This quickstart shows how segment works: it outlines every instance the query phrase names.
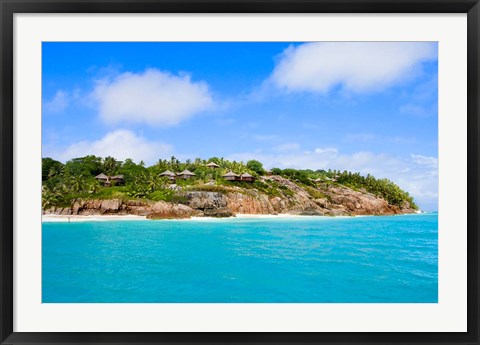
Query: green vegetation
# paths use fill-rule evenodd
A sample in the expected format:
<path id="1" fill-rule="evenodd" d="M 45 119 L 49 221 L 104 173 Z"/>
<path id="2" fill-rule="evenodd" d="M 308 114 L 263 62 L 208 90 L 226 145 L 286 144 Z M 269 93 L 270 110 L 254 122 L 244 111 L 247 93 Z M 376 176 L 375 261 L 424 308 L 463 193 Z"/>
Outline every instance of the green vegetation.
<path id="1" fill-rule="evenodd" d="M 398 186 L 388 179 L 377 179 L 370 175 L 365 177 L 357 173 L 353 173 L 345 171 L 337 177 L 337 182 L 348 187 L 359 189 L 364 189 L 373 194 L 383 198 L 393 205 L 403 206 L 405 202 L 409 203 L 412 208 L 418 209 L 418 206 L 414 203 L 413 198 L 409 194 L 409 193 L 402 190 Z"/>
<path id="2" fill-rule="evenodd" d="M 257 178 L 265 172 L 261 163 L 253 160 L 246 163 L 226 160 L 216 157 L 205 160 L 199 158 L 182 162 L 173 156 L 169 159 L 161 159 L 155 164 L 147 168 L 143 162 L 137 164 L 132 160 L 119 161 L 112 157 L 103 158 L 91 155 L 72 159 L 65 164 L 50 158 L 42 158 L 42 205 L 44 209 L 54 206 L 66 207 L 70 205 L 76 198 L 89 199 L 144 199 L 158 201 L 180 202 L 184 201 L 181 192 L 188 190 L 199 190 L 221 192 L 230 190 L 224 186 L 234 186 L 251 189 L 252 185 L 245 182 L 233 183 L 223 180 L 222 175 L 229 171 L 234 171 L 238 174 L 248 173 Z M 158 175 L 167 170 L 178 173 L 184 170 L 188 170 L 194 173 L 196 177 L 189 179 L 176 179 L 174 188 L 167 177 L 162 177 Z M 100 174 L 108 176 L 123 175 L 123 184 L 119 185 L 112 181 L 110 186 L 105 186 L 94 177 Z M 217 170 L 206 166 L 207 162 L 214 162 L 220 166 Z M 205 184 L 214 181 L 214 186 Z"/>
<path id="3" fill-rule="evenodd" d="M 263 175 L 265 172 L 264 168 L 262 163 L 256 160 L 251 160 L 247 162 L 247 168 L 255 172 L 259 175 Z"/>
<path id="4" fill-rule="evenodd" d="M 317 198 L 326 197 L 317 187 L 325 187 L 337 185 L 341 185 L 355 190 L 368 192 L 383 198 L 392 205 L 403 206 L 407 203 L 414 209 L 418 209 L 418 206 L 414 203 L 413 198 L 409 193 L 404 191 L 394 183 L 387 179 L 377 179 L 371 175 L 363 176 L 359 173 L 354 173 L 346 171 L 342 172 L 335 170 L 316 170 L 318 171 L 309 170 L 281 169 L 275 168 L 271 172 L 289 179 L 303 186 L 312 197 Z"/>
<path id="5" fill-rule="evenodd" d="M 317 189 L 309 186 L 304 186 L 304 188 L 312 198 L 317 199 L 322 199 L 327 198 L 328 200 L 328 196 L 327 196 Z"/>
<path id="6" fill-rule="evenodd" d="M 161 159 L 155 164 L 147 168 L 142 161 L 138 164 L 129 159 L 119 161 L 112 157 L 103 158 L 91 155 L 70 160 L 64 164 L 50 158 L 42 158 L 42 207 L 46 209 L 55 206 L 63 207 L 70 206 L 75 199 L 141 199 L 179 203 L 185 202 L 184 191 L 206 191 L 226 193 L 233 190 L 246 193 L 250 190 L 256 190 L 271 197 L 293 197 L 295 192 L 291 188 L 272 179 L 260 179 L 266 172 L 261 162 L 254 160 L 243 162 L 230 161 L 216 157 L 205 160 L 199 158 L 182 162 L 173 156 L 169 159 Z M 376 179 L 370 175 L 363 176 L 358 173 L 344 172 L 333 170 L 303 170 L 274 168 L 271 173 L 284 177 L 306 190 L 313 199 L 328 198 L 325 190 L 332 186 L 343 186 L 361 191 L 365 191 L 384 198 L 391 204 L 401 206 L 409 203 L 413 208 L 417 208 L 409 194 L 387 179 Z M 235 181 L 227 181 L 222 177 L 228 170 L 239 174 L 248 173 L 255 177 L 255 182 Z M 187 169 L 196 175 L 192 178 L 187 179 L 175 178 L 175 185 L 167 178 L 159 175 L 167 170 L 177 173 Z M 110 185 L 105 186 L 103 182 L 94 178 L 101 173 L 109 177 L 123 175 L 123 181 L 109 180 Z M 220 168 L 207 167 L 208 162 L 215 162 Z"/>

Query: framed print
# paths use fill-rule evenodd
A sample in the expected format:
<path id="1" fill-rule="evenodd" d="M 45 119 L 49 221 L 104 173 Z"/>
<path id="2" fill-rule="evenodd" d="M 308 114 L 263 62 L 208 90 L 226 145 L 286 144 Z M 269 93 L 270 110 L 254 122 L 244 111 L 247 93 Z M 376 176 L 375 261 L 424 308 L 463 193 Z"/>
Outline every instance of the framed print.
<path id="1" fill-rule="evenodd" d="M 382 1 L 242 2 L 162 1 L 74 2 L 62 1 L 2 1 L 1 221 L 1 344 L 44 343 L 317 343 L 322 344 L 423 343 L 478 344 L 478 185 L 479 1 Z"/>

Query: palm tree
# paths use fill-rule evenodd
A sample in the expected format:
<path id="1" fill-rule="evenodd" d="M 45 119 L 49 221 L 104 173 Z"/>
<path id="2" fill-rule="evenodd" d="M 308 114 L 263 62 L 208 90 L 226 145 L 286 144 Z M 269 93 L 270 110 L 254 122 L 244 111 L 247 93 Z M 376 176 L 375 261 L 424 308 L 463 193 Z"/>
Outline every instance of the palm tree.
<path id="1" fill-rule="evenodd" d="M 71 190 L 75 192 L 79 192 L 83 190 L 85 186 L 85 181 L 82 175 L 72 175 L 69 180 L 69 186 Z"/>
<path id="2" fill-rule="evenodd" d="M 95 194 L 99 191 L 100 187 L 100 184 L 98 180 L 95 179 L 90 183 L 89 188 L 89 193 L 94 194 Z"/>
<path id="3" fill-rule="evenodd" d="M 103 162 L 103 172 L 107 175 L 113 175 L 117 167 L 117 162 L 114 157 L 109 156 L 105 158 Z"/>
<path id="4" fill-rule="evenodd" d="M 58 175 L 62 174 L 64 171 L 64 166 L 62 165 L 52 165 L 50 169 L 49 168 L 48 177 L 49 179 Z"/>
<path id="5" fill-rule="evenodd" d="M 163 186 L 164 180 L 156 174 L 150 174 L 148 177 L 147 182 L 149 191 L 152 192 L 159 189 Z"/>
<path id="6" fill-rule="evenodd" d="M 57 191 L 53 190 L 54 189 L 45 188 L 42 192 L 42 209 L 44 210 L 50 207 L 55 205 L 61 197 L 63 195 Z"/>

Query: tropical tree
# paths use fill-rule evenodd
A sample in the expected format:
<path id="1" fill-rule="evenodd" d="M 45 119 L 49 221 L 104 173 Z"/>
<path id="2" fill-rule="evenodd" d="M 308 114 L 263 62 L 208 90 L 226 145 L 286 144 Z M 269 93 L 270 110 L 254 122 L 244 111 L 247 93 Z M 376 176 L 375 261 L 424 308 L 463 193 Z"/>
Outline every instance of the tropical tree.
<path id="1" fill-rule="evenodd" d="M 248 169 L 249 169 L 253 171 L 259 175 L 263 175 L 265 172 L 264 168 L 262 163 L 256 160 L 249 160 L 246 165 Z"/>
<path id="2" fill-rule="evenodd" d="M 62 197 L 61 193 L 58 192 L 54 190 L 47 188 L 45 188 L 42 192 L 42 209 L 44 210 L 56 205 L 61 198 Z"/>
<path id="3" fill-rule="evenodd" d="M 63 172 L 64 165 L 60 162 L 48 157 L 46 158 L 42 158 L 42 181 L 45 181 L 49 179 L 58 175 L 62 174 Z"/>
<path id="4" fill-rule="evenodd" d="M 116 172 L 117 168 L 120 164 L 113 157 L 109 156 L 107 157 L 105 157 L 103 161 L 103 173 L 107 175 L 112 175 Z"/>
<path id="5" fill-rule="evenodd" d="M 85 188 L 85 178 L 81 175 L 71 175 L 68 181 L 68 188 L 72 191 L 77 193 L 83 191 Z"/>
<path id="6" fill-rule="evenodd" d="M 88 187 L 89 191 L 89 193 L 94 194 L 95 194 L 100 190 L 101 186 L 98 180 L 95 179 L 91 181 Z"/>

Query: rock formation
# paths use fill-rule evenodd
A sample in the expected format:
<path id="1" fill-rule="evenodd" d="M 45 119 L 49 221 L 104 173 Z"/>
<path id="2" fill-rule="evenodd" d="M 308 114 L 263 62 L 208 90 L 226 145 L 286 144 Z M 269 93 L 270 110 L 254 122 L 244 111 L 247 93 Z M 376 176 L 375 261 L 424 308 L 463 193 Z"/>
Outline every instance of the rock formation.
<path id="1" fill-rule="evenodd" d="M 416 212 L 407 203 L 401 207 L 390 204 L 384 199 L 364 191 L 354 190 L 341 185 L 321 184 L 315 187 L 303 187 L 289 180 L 279 176 L 269 176 L 261 178 L 264 183 L 275 183 L 282 192 L 275 195 L 269 195 L 254 188 L 226 187 L 220 192 L 213 192 L 190 190 L 182 192 L 182 201 L 177 203 L 161 201 L 141 200 L 122 200 L 118 199 L 102 200 L 75 200 L 70 207 L 53 207 L 44 211 L 45 214 L 73 215 L 98 215 L 111 214 L 124 215 L 129 214 L 146 216 L 151 219 L 189 218 L 193 216 L 218 217 L 230 217 L 236 214 L 277 214 L 318 215 L 338 216 L 343 215 L 351 216 L 358 215 L 389 215 Z"/>

